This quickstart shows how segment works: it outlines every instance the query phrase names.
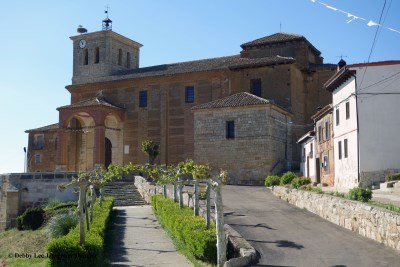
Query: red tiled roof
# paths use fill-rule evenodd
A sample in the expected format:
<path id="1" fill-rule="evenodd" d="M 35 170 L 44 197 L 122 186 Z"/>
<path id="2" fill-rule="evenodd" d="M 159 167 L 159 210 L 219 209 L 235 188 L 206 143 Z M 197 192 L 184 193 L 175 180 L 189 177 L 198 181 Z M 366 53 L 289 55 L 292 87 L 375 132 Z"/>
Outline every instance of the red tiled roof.
<path id="1" fill-rule="evenodd" d="M 198 105 L 193 107 L 192 110 L 203 109 L 221 108 L 230 107 L 236 107 L 254 105 L 261 105 L 270 104 L 270 101 L 266 99 L 253 95 L 247 92 L 242 92 L 223 98 L 219 99 L 206 103 Z"/>
<path id="2" fill-rule="evenodd" d="M 81 101 L 76 103 L 64 106 L 58 107 L 57 110 L 64 109 L 68 109 L 82 107 L 100 106 L 104 106 L 118 109 L 122 109 L 123 108 L 114 105 L 101 98 L 95 97 L 90 99 Z"/>
<path id="3" fill-rule="evenodd" d="M 214 58 L 199 60 L 183 62 L 153 66 L 129 70 L 119 72 L 116 78 L 126 77 L 127 78 L 138 78 L 156 76 L 172 75 L 176 74 L 197 72 L 224 69 L 234 69 L 258 67 L 279 64 L 286 64 L 296 62 L 292 57 L 273 56 L 260 58 L 244 58 L 238 55 L 224 57 Z"/>
<path id="4" fill-rule="evenodd" d="M 53 124 L 45 126 L 38 128 L 27 130 L 26 129 L 25 133 L 35 132 L 38 132 L 53 131 L 58 129 L 59 128 L 59 124 L 58 123 L 54 123 L 56 124 Z"/>
<path id="5" fill-rule="evenodd" d="M 295 41 L 305 41 L 317 54 L 321 54 L 321 52 L 317 49 L 303 36 L 298 34 L 282 33 L 276 33 L 271 35 L 264 37 L 242 44 L 241 47 L 244 49 L 253 47 L 260 46 L 268 45 L 276 43 L 281 43 Z"/>

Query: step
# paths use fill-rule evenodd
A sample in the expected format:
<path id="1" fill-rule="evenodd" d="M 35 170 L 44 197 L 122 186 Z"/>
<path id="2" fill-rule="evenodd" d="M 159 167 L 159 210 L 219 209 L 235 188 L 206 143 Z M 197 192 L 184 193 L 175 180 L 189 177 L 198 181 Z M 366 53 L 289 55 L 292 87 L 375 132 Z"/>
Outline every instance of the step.
<path id="1" fill-rule="evenodd" d="M 137 189 L 134 185 L 132 181 L 115 181 L 105 185 L 104 189 L 104 193 L 114 197 L 114 206 L 134 206 L 145 205 L 147 204 L 143 199 Z"/>

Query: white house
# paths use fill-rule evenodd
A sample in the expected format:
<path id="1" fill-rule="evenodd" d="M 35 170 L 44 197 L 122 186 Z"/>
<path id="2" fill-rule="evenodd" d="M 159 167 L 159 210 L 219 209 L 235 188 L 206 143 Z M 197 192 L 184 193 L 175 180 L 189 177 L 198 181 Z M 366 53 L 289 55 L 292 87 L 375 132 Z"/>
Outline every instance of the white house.
<path id="1" fill-rule="evenodd" d="M 302 157 L 301 156 L 300 170 L 305 177 L 309 177 L 313 183 L 319 183 L 319 181 L 317 181 L 316 173 L 315 154 L 315 133 L 313 130 L 308 132 L 300 138 L 300 139 L 296 142 L 301 145 Z"/>
<path id="2" fill-rule="evenodd" d="M 384 181 L 385 174 L 392 172 L 398 172 L 400 168 L 400 144 L 399 140 L 400 126 L 400 61 L 385 61 L 379 62 L 355 64 L 344 67 L 324 84 L 324 88 L 332 92 L 334 145 L 335 173 L 334 183 L 336 187 L 349 189 L 358 186 L 366 187 Z"/>

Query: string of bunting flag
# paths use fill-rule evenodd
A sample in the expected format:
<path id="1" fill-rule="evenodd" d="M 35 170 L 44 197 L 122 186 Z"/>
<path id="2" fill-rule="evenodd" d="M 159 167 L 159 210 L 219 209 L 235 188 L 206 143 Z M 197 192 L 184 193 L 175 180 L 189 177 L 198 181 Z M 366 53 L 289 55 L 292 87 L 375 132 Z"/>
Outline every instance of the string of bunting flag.
<path id="1" fill-rule="evenodd" d="M 312 3 L 319 4 L 327 8 L 336 12 L 339 12 L 344 14 L 347 15 L 348 21 L 347 19 L 347 23 L 350 23 L 356 20 L 361 20 L 367 22 L 366 25 L 370 27 L 376 26 L 381 27 L 396 33 L 400 34 L 400 31 L 396 29 L 389 27 L 387 27 L 383 25 L 372 20 L 366 19 L 364 18 L 351 13 L 340 9 L 317 0 L 310 0 Z"/>

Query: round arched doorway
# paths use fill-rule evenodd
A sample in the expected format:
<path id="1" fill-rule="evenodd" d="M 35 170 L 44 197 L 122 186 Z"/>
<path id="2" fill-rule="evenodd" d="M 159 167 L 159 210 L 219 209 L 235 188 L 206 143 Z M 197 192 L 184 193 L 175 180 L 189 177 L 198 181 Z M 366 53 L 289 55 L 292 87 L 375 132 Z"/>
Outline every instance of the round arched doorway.
<path id="1" fill-rule="evenodd" d="M 112 145 L 111 141 L 107 138 L 105 138 L 105 161 L 104 163 L 106 170 L 108 167 L 112 162 Z"/>

